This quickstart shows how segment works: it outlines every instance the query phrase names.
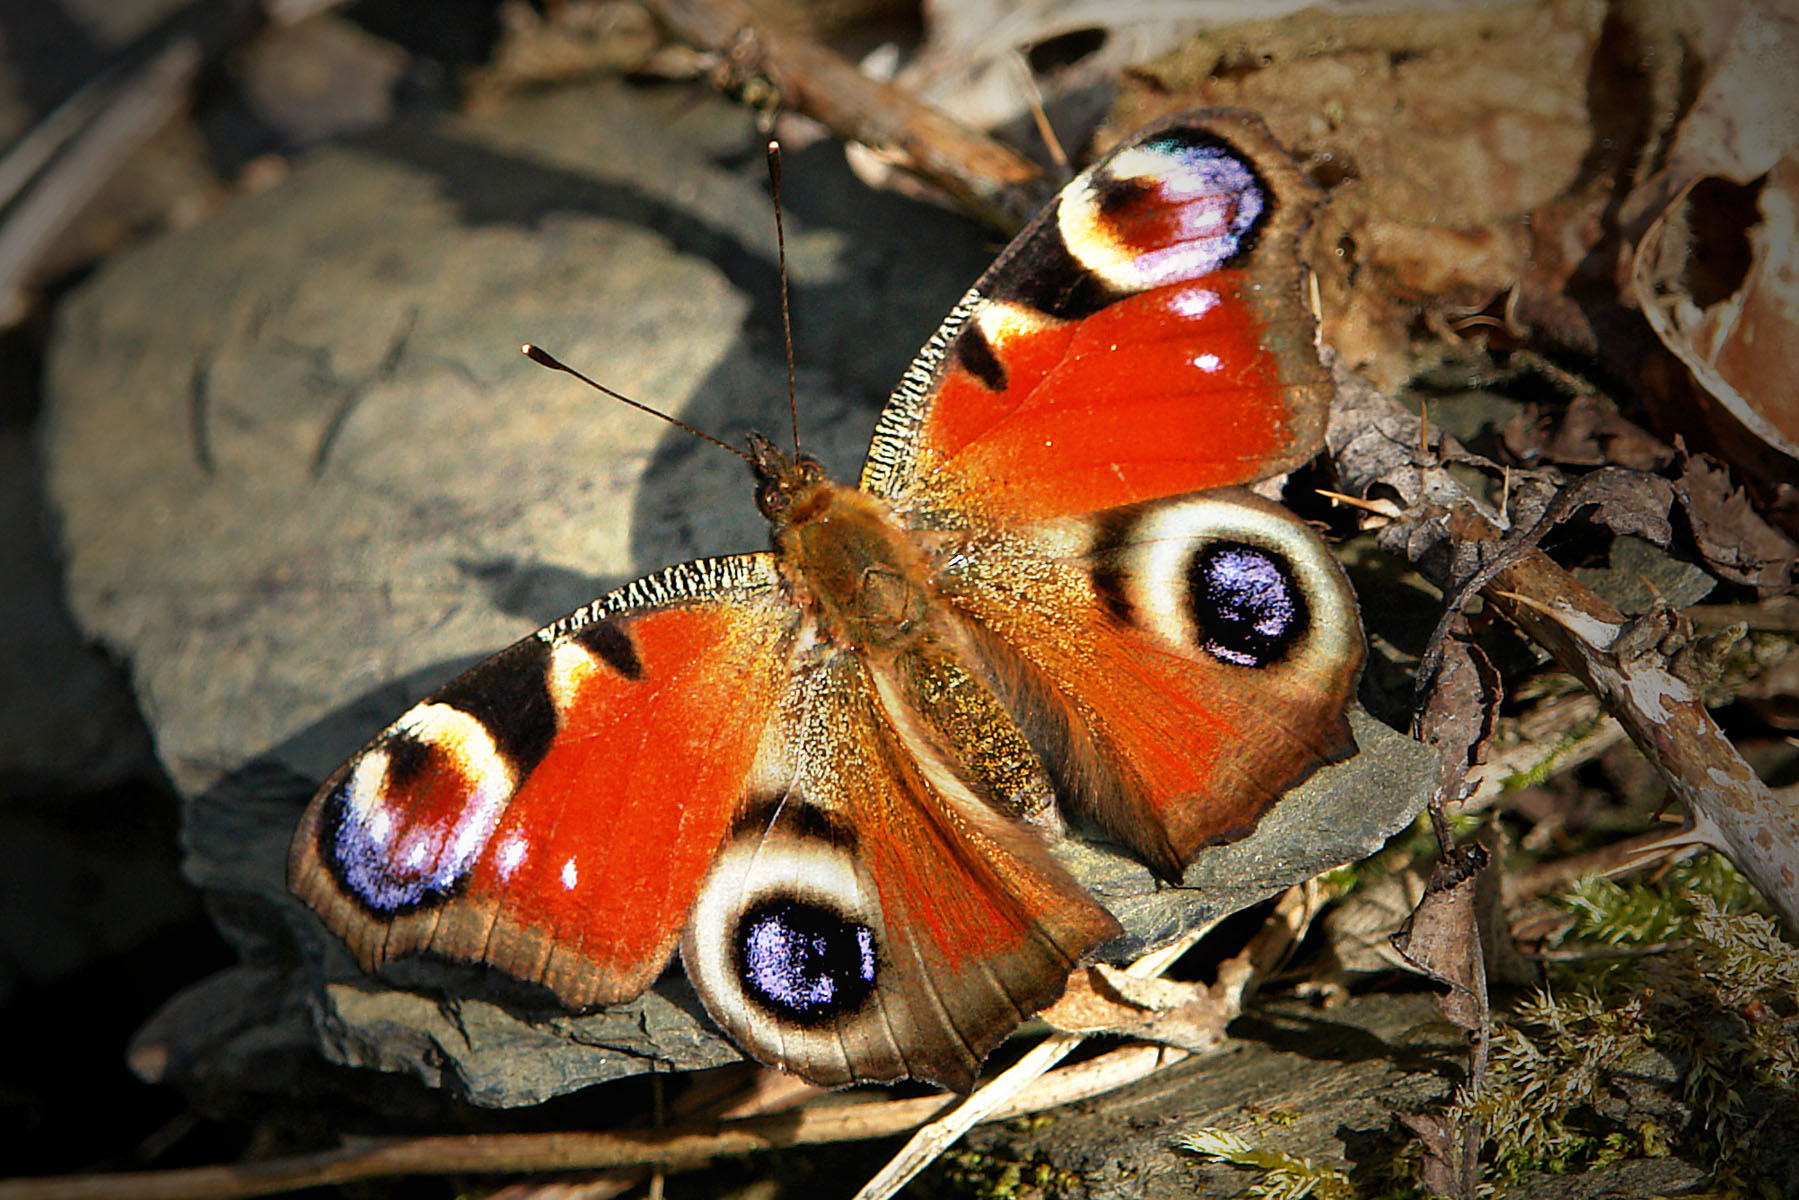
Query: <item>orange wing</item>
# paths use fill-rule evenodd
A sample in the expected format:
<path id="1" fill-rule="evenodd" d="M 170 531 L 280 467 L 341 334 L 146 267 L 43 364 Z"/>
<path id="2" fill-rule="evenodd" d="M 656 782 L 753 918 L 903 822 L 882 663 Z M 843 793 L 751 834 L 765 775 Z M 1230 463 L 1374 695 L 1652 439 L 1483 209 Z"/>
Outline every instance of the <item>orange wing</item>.
<path id="1" fill-rule="evenodd" d="M 289 884 L 346 941 L 364 968 L 420 951 L 490 964 L 546 987 L 577 1008 L 636 996 L 652 983 L 669 958 L 707 869 L 743 798 L 745 783 L 786 673 L 799 613 L 780 597 L 772 558 L 755 555 L 685 564 L 632 584 L 490 658 L 407 712 L 327 781 L 306 811 L 290 855 Z"/>
<path id="2" fill-rule="evenodd" d="M 1360 673 L 1364 647 L 1353 593 L 1337 562 L 1309 528 L 1279 506 L 1241 489 L 1222 489 L 989 537 L 964 547 L 941 581 L 946 600 L 969 620 L 970 635 L 999 692 L 1056 777 L 1063 802 L 1094 817 L 1166 878 L 1177 879 L 1200 846 L 1244 836 L 1276 798 L 1327 762 L 1347 757 L 1355 748 L 1344 713 Z"/>
<path id="3" fill-rule="evenodd" d="M 368 967 L 419 950 L 494 965 L 582 1006 L 634 997 L 656 978 L 678 938 L 690 978 L 715 1020 L 754 1056 L 825 1083 L 917 1077 L 964 1088 L 999 1037 L 1061 992 L 1068 968 L 1119 927 L 1055 862 L 1031 825 L 1052 794 L 1090 813 L 1165 875 L 1176 876 L 1200 844 L 1244 832 L 1278 792 L 1349 747 L 1343 713 L 1362 655 L 1352 595 L 1318 540 L 1288 515 L 1227 485 L 1292 467 L 1316 452 L 1325 395 L 1291 247 L 1309 204 L 1308 186 L 1251 117 L 1215 114 L 1150 130 L 1080 177 L 971 291 L 916 362 L 882 417 L 862 483 L 919 535 L 921 622 L 879 646 L 839 637 L 799 607 L 805 564 L 754 555 L 689 564 L 632 584 L 494 657 L 411 710 L 328 780 L 307 811 L 291 852 L 289 882 Z"/>
<path id="4" fill-rule="evenodd" d="M 1293 245 L 1315 202 L 1314 190 L 1253 115 L 1217 112 L 1172 122 L 1139 135 L 1078 177 L 1018 238 L 958 306 L 909 371 L 878 425 L 861 483 L 927 523 L 944 510 L 1012 525 L 1248 481 L 1292 468 L 1318 452 L 1328 394 Z"/>

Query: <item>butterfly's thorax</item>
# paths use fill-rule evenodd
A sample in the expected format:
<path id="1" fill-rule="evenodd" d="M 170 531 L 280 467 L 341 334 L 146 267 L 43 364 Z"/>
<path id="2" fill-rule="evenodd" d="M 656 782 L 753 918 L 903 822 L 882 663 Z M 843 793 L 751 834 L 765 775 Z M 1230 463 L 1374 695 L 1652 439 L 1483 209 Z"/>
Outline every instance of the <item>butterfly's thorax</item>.
<path id="1" fill-rule="evenodd" d="M 773 522 L 774 548 L 795 600 L 818 621 L 821 633 L 834 644 L 863 653 L 890 653 L 923 635 L 930 611 L 929 570 L 925 552 L 913 535 L 900 525 L 884 502 L 864 492 L 823 478 L 801 489 Z"/>

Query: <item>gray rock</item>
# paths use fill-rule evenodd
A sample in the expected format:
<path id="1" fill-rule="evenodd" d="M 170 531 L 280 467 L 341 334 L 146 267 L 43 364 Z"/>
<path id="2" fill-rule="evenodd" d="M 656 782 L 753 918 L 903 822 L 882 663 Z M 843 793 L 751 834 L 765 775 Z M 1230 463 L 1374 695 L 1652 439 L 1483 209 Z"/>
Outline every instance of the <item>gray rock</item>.
<path id="1" fill-rule="evenodd" d="M 1573 575 L 1627 615 L 1641 615 L 1659 604 L 1676 610 L 1698 603 L 1714 589 L 1717 581 L 1701 567 L 1682 561 L 1643 538 L 1624 534 L 1614 539 L 1609 548 L 1609 561 L 1605 567 L 1575 568 Z"/>
<path id="2" fill-rule="evenodd" d="M 287 840 L 315 783 L 368 736 L 453 672 L 629 577 L 686 557 L 760 547 L 766 540 L 741 463 L 522 360 L 516 346 L 534 340 L 608 384 L 727 438 L 786 427 L 772 226 L 759 159 L 741 113 L 694 91 L 601 85 L 539 96 L 487 114 L 398 127 L 310 157 L 274 190 L 238 201 L 205 226 L 161 239 L 110 262 L 64 305 L 49 366 L 48 475 L 66 539 L 70 603 L 87 629 L 128 659 L 163 762 L 186 797 L 187 870 L 252 963 L 286 965 L 313 1005 L 312 1036 L 334 1061 L 409 1073 L 486 1105 L 520 1105 L 628 1072 L 713 1065 L 736 1054 L 704 1021 L 678 972 L 638 1002 L 576 1017 L 471 968 L 408 962 L 373 983 L 284 891 Z M 786 176 L 802 426 L 809 450 L 852 479 L 885 391 L 994 248 L 959 219 L 860 191 L 824 145 L 789 158 Z M 1363 755 L 1323 773 L 1276 808 L 1255 837 L 1199 859 L 1182 888 L 1160 887 L 1140 866 L 1105 847 L 1069 845 L 1077 872 L 1120 911 L 1129 933 L 1106 952 L 1124 956 L 1375 848 L 1416 813 L 1435 770 L 1430 752 L 1358 715 Z M 158 1021 L 133 1054 L 154 1075 L 204 1060 L 210 1080 L 268 1065 L 270 1034 L 233 1020 L 230 986 L 191 992 L 177 1028 Z"/>
<path id="3" fill-rule="evenodd" d="M 60 582 L 39 490 L 37 462 L 23 430 L 0 429 L 0 577 L 6 581 L 0 589 L 0 797 L 29 794 L 64 795 L 107 788 L 154 771 L 154 761 L 125 676 L 76 629 L 59 600 Z"/>

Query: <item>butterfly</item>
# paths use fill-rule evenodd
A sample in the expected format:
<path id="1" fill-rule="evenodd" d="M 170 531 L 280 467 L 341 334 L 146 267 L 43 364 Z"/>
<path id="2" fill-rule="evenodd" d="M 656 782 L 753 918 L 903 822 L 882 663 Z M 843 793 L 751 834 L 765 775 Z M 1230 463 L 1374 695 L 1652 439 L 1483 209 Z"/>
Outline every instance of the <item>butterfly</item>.
<path id="1" fill-rule="evenodd" d="M 1283 792 L 1356 749 L 1345 716 L 1365 653 L 1355 598 L 1341 568 L 1308 525 L 1242 485 L 1302 465 L 1318 451 L 1329 394 L 1295 248 L 1316 191 L 1253 115 L 1218 109 L 1146 128 L 1069 183 L 958 303 L 906 372 L 879 419 L 858 488 L 831 481 L 818 462 L 753 435 L 748 452 L 771 549 L 680 564 L 625 585 L 484 661 L 410 709 L 326 780 L 304 813 L 290 851 L 289 884 L 368 968 L 418 952 L 483 963 L 546 988 L 572 1009 L 622 1002 L 650 988 L 677 951 L 706 1012 L 749 1055 L 823 1085 L 915 1078 L 966 1091 L 997 1041 L 1062 993 L 1068 972 L 1121 928 L 1051 853 L 1070 823 L 1124 847 L 1171 882 L 1204 846 L 1244 836 Z"/>

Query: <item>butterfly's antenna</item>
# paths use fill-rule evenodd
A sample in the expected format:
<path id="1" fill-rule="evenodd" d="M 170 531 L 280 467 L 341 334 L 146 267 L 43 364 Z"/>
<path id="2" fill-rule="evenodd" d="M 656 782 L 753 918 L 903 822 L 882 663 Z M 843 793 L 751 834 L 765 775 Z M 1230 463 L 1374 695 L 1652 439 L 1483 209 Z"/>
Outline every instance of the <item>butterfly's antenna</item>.
<path id="1" fill-rule="evenodd" d="M 1040 137 L 1063 179 L 1071 177 L 1073 173 L 1069 158 L 1051 124 L 1043 105 L 1042 94 L 1028 59 L 1024 54 L 1014 51 L 1009 59 L 1015 66 L 1028 107 Z"/>
<path id="2" fill-rule="evenodd" d="M 766 152 L 772 192 L 777 239 L 778 267 L 781 311 L 785 350 L 794 453 L 797 458 L 800 453 L 800 446 L 796 390 L 795 359 L 789 296 L 788 273 L 785 252 L 784 227 L 781 203 L 781 187 L 782 179 L 780 145 L 777 141 L 771 140 L 767 143 Z"/>
<path id="3" fill-rule="evenodd" d="M 747 453 L 710 434 L 698 429 L 675 417 L 635 400 L 593 380 L 581 372 L 567 365 L 539 347 L 526 342 L 521 348 L 522 352 L 533 361 L 548 368 L 569 374 L 609 397 L 662 420 L 699 438 L 720 447 L 754 466 L 755 460 Z"/>

